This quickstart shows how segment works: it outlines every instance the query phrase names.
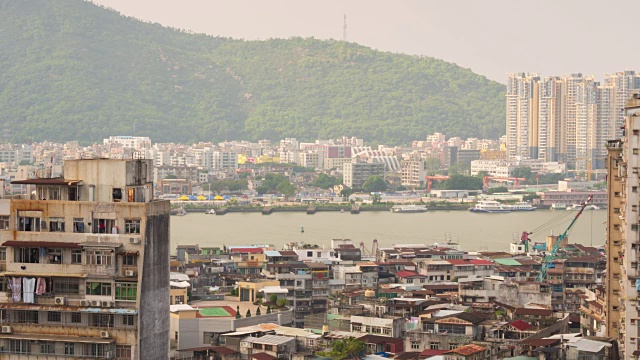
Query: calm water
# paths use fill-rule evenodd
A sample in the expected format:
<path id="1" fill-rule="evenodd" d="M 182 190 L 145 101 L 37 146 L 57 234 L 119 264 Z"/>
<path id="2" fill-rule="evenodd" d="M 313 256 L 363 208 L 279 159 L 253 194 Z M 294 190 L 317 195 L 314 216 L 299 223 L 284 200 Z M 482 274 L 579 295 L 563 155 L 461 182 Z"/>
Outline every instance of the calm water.
<path id="1" fill-rule="evenodd" d="M 328 246 L 332 238 L 350 238 L 357 246 L 362 240 L 369 249 L 373 239 L 377 239 L 381 247 L 402 243 L 427 243 L 444 242 L 446 232 L 450 233 L 453 240 L 458 242 L 465 251 L 496 250 L 508 251 L 514 233 L 520 234 L 524 230 L 531 231 L 549 222 L 554 225 L 531 235 L 533 241 L 542 241 L 552 230 L 555 235 L 563 233 L 576 211 L 566 211 L 539 210 L 532 212 L 517 212 L 502 214 L 481 214 L 464 211 L 431 211 L 426 213 L 396 214 L 389 212 L 362 212 L 356 215 L 334 212 L 320 212 L 310 216 L 303 212 L 274 213 L 268 216 L 257 213 L 235 213 L 218 216 L 199 213 L 171 217 L 171 248 L 173 254 L 177 244 L 197 244 L 204 246 L 271 244 L 279 249 L 288 242 L 296 241 Z M 587 245 L 602 245 L 605 240 L 606 210 L 585 211 L 569 234 L 569 242 Z M 299 230 L 304 226 L 304 234 Z"/>

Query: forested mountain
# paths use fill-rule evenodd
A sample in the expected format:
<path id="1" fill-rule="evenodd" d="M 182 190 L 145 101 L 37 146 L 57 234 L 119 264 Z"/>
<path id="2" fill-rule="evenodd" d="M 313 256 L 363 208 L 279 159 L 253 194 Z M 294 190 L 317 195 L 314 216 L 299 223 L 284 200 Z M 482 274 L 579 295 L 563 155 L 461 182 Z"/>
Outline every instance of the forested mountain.
<path id="1" fill-rule="evenodd" d="M 368 141 L 399 144 L 422 138 L 436 130 L 451 136 L 496 138 L 504 133 L 504 86 L 451 63 L 431 58 L 381 52 L 353 43 L 296 38 L 285 40 L 245 41 L 187 33 L 140 21 L 80 0 L 0 0 L 0 122 L 10 131 L 13 142 L 37 140 L 94 142 L 110 135 L 148 135 L 155 141 L 208 141 L 294 137 L 306 140 L 346 135 L 362 137 Z"/>

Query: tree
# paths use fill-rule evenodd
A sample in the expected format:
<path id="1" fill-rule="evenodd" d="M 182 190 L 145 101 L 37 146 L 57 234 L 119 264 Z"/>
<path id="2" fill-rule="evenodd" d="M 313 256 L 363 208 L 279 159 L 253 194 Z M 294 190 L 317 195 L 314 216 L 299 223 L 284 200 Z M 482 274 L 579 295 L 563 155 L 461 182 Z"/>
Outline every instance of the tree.
<path id="1" fill-rule="evenodd" d="M 276 303 L 278 307 L 284 307 L 288 305 L 288 300 L 285 298 L 279 298 Z"/>
<path id="2" fill-rule="evenodd" d="M 352 360 L 358 359 L 365 353 L 366 345 L 364 342 L 353 337 L 346 339 L 342 339 L 335 341 L 331 344 L 331 350 L 317 353 L 321 356 L 330 358 L 333 360 L 354 359 Z"/>
<path id="3" fill-rule="evenodd" d="M 240 319 L 241 318 L 239 305 L 238 304 L 236 311 L 236 316 L 235 314 L 236 319 Z"/>
<path id="4" fill-rule="evenodd" d="M 258 306 L 255 313 L 257 317 L 258 316 L 261 315 L 261 311 L 259 306 Z"/>
<path id="5" fill-rule="evenodd" d="M 437 171 L 441 169 L 441 164 L 439 159 L 437 158 L 428 158 L 426 159 L 425 160 L 425 168 L 428 176 L 429 175 L 434 175 L 438 172 Z"/>
<path id="6" fill-rule="evenodd" d="M 248 309 L 245 316 L 246 317 L 248 318 L 252 316 L 251 313 L 250 309 Z"/>
<path id="7" fill-rule="evenodd" d="M 506 192 L 508 192 L 508 188 L 504 186 L 499 186 L 497 187 L 493 187 L 488 189 L 487 193 L 490 194 Z"/>
<path id="8" fill-rule="evenodd" d="M 345 198 L 345 199 L 349 197 L 352 193 L 353 195 L 353 191 L 350 187 L 344 186 L 340 192 L 340 196 Z"/>
<path id="9" fill-rule="evenodd" d="M 520 166 L 516 168 L 515 168 L 512 173 L 513 177 L 521 178 L 525 178 L 527 180 L 531 179 L 532 175 L 532 171 L 530 167 L 526 166 Z"/>
<path id="10" fill-rule="evenodd" d="M 384 191 L 387 189 L 387 185 L 385 181 L 381 177 L 376 175 L 371 175 L 365 182 L 362 187 L 363 190 L 367 192 L 379 192 Z"/>
<path id="11" fill-rule="evenodd" d="M 371 196 L 372 202 L 372 204 L 379 204 L 381 201 L 381 195 L 376 193 Z"/>
<path id="12" fill-rule="evenodd" d="M 330 176 L 324 173 L 321 173 L 312 183 L 313 186 L 318 187 L 325 189 L 328 189 L 339 183 L 337 178 L 332 176 Z"/>
<path id="13" fill-rule="evenodd" d="M 276 303 L 278 299 L 277 295 L 275 294 L 271 294 L 269 297 L 269 302 L 274 303 Z"/>
<path id="14" fill-rule="evenodd" d="M 266 312 L 266 314 L 271 314 L 272 310 L 271 309 L 271 305 L 268 305 Z"/>

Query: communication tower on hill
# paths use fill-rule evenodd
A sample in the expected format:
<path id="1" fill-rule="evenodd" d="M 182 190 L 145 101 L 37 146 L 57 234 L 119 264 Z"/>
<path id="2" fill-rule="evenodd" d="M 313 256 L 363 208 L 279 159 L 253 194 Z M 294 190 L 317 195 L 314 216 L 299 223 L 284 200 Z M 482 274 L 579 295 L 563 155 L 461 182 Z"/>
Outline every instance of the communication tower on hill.
<path id="1" fill-rule="evenodd" d="M 343 31 L 343 41 L 347 41 L 347 18 L 346 14 L 344 14 Z"/>

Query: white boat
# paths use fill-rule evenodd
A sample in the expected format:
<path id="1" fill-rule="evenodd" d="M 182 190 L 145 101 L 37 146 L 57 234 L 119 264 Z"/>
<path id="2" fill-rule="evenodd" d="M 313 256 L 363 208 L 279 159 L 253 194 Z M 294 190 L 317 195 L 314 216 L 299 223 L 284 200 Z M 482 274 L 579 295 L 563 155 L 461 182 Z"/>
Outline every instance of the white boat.
<path id="1" fill-rule="evenodd" d="M 497 201 L 489 200 L 481 200 L 476 203 L 474 207 L 469 208 L 469 211 L 473 212 L 484 213 L 508 213 L 512 211 L 511 209 L 501 203 Z"/>
<path id="2" fill-rule="evenodd" d="M 344 209 L 340 209 L 340 213 L 344 213 L 345 212 Z"/>
<path id="3" fill-rule="evenodd" d="M 420 205 L 410 204 L 408 205 L 396 205 L 391 208 L 391 212 L 398 213 L 414 213 L 427 212 L 428 208 L 424 205 Z"/>
<path id="4" fill-rule="evenodd" d="M 580 204 L 574 204 L 566 208 L 566 210 L 571 211 L 577 211 L 581 209 L 582 205 Z M 586 206 L 584 210 L 599 210 L 600 208 L 599 206 L 591 204 L 590 204 Z"/>
<path id="5" fill-rule="evenodd" d="M 183 216 L 187 215 L 187 211 L 183 208 L 179 208 L 176 213 L 177 216 Z"/>
<path id="6" fill-rule="evenodd" d="M 215 215 L 216 213 L 214 209 L 207 209 L 209 210 L 205 211 L 205 214 L 211 215 Z"/>
<path id="7" fill-rule="evenodd" d="M 553 210 L 563 210 L 567 209 L 567 204 L 563 203 L 555 203 L 551 205 L 550 209 Z"/>
<path id="8" fill-rule="evenodd" d="M 512 205 L 502 205 L 506 208 L 511 210 L 512 211 L 533 211 L 537 209 L 528 202 L 517 202 L 516 204 Z"/>

